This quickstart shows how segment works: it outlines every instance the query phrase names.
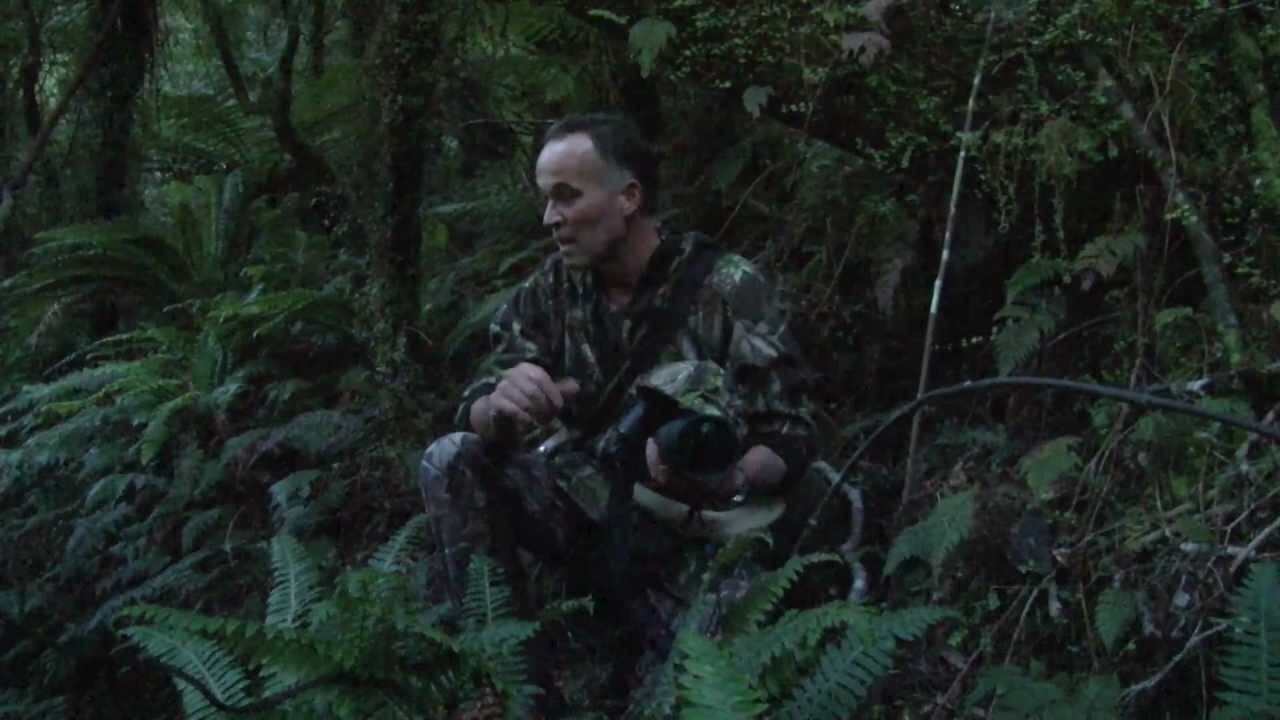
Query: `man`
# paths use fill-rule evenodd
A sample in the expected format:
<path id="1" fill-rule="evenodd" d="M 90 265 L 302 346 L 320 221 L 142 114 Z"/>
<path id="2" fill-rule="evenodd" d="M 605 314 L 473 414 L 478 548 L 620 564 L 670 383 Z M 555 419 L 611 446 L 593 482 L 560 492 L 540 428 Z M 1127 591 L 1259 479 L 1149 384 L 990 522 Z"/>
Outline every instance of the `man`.
<path id="1" fill-rule="evenodd" d="M 677 236 L 654 221 L 658 179 L 656 156 L 629 120 L 598 114 L 566 118 L 548 129 L 536 165 L 536 182 L 545 200 L 543 221 L 559 247 L 496 314 L 491 328 L 494 350 L 462 397 L 456 421 L 463 430 L 436 440 L 423 455 L 419 481 L 434 530 L 443 551 L 455 599 L 470 552 L 478 549 L 509 558 L 514 544 L 555 563 L 598 569 L 604 527 L 620 519 L 608 517 L 609 479 L 603 465 L 609 430 L 635 395 L 623 392 L 649 371 L 683 361 L 688 371 L 664 374 L 697 384 L 695 394 L 741 429 L 743 452 L 730 472 L 694 479 L 673 471 L 651 437 L 645 445 L 646 485 L 656 493 L 698 507 L 723 507 L 732 497 L 776 495 L 810 463 L 812 427 L 807 400 L 798 389 L 796 357 L 779 307 L 758 271 L 740 256 L 724 253 L 708 256 L 710 244 L 695 234 Z M 660 579 L 685 561 L 686 550 L 710 535 L 664 524 L 655 514 L 633 505 L 625 521 L 636 524 L 634 577 Z M 692 292 L 678 289 L 688 270 L 711 257 L 704 280 Z"/>

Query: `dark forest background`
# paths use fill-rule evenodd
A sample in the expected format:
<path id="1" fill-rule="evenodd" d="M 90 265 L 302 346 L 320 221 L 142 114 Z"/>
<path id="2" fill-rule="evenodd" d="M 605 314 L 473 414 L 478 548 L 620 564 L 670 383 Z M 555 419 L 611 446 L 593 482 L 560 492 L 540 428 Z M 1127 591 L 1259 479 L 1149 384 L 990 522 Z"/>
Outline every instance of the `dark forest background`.
<path id="1" fill-rule="evenodd" d="M 552 597 L 539 627 L 512 614 L 503 579 L 490 566 L 477 567 L 465 618 L 441 615 L 412 469 L 421 447 L 448 428 L 456 395 L 484 350 L 487 319 L 516 281 L 550 251 L 530 173 L 540 130 L 568 111 L 627 111 L 659 140 L 665 222 L 706 232 L 765 268 L 786 292 L 818 385 L 824 455 L 838 469 L 895 408 L 917 396 L 930 306 L 937 306 L 927 389 L 994 376 L 1043 376 L 1125 388 L 1275 427 L 1280 401 L 1280 4 L 1245 0 L 634 2 L 416 2 L 412 0 L 8 0 L 0 10 L 0 686 L 0 717 L 481 717 L 528 712 L 532 689 L 518 649 L 539 629 L 571 646 L 598 631 L 579 600 Z M 938 403 L 880 435 L 849 471 L 866 504 L 856 563 L 866 594 L 807 604 L 793 589 L 832 559 L 807 554 L 762 577 L 721 636 L 681 635 L 650 714 L 698 717 L 1280 717 L 1279 453 L 1272 438 L 1201 418 L 1069 392 L 997 388 Z M 561 683 L 583 717 L 614 715 L 622 699 L 562 658 Z"/>

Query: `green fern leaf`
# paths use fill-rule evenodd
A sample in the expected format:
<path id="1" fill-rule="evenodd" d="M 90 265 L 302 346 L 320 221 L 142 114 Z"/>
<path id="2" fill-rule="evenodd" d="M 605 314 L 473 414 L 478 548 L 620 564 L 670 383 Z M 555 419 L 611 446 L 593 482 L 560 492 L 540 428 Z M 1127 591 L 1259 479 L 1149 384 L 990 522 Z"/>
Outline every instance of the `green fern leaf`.
<path id="1" fill-rule="evenodd" d="M 275 628 L 292 628 L 301 626 L 309 610 L 319 597 L 318 572 L 315 564 L 300 543 L 287 533 L 279 533 L 273 538 L 271 546 L 272 553 L 273 587 L 268 599 L 266 621 L 267 626 Z"/>
<path id="2" fill-rule="evenodd" d="M 919 558 L 929 563 L 936 578 L 949 553 L 968 537 L 972 529 L 976 503 L 974 491 L 970 490 L 949 496 L 940 501 L 923 521 L 904 530 L 894 542 L 887 556 L 884 573 L 888 575 L 896 571 L 902 562 L 910 558 Z"/>
<path id="3" fill-rule="evenodd" d="M 841 562 L 837 555 L 823 553 L 791 557 L 781 568 L 761 575 L 753 580 L 747 593 L 742 599 L 730 612 L 725 624 L 727 631 L 731 634 L 736 634 L 757 629 L 782 598 L 785 592 L 795 583 L 806 567 L 821 562 Z"/>
<path id="4" fill-rule="evenodd" d="M 676 651 L 682 655 L 677 699 L 681 706 L 680 718 L 690 720 L 733 720 L 760 716 L 767 708 L 762 694 L 754 685 L 751 678 L 738 669 L 724 650 L 711 641 L 694 632 L 682 632 L 675 643 Z"/>
<path id="5" fill-rule="evenodd" d="M 1280 606 L 1275 601 L 1280 595 L 1280 564 L 1269 562 L 1254 564 L 1245 580 L 1231 597 L 1230 635 L 1219 655 L 1221 681 L 1225 687 L 1218 692 L 1218 699 L 1229 713 L 1247 713 L 1255 717 L 1280 715 Z"/>
<path id="6" fill-rule="evenodd" d="M 1018 464 L 1018 469 L 1037 499 L 1048 501 L 1056 496 L 1055 485 L 1064 476 L 1076 470 L 1080 463 L 1080 458 L 1073 449 L 1081 439 L 1073 436 L 1064 436 L 1043 443 L 1023 457 Z"/>
<path id="7" fill-rule="evenodd" d="M 1060 313 L 1056 312 L 1049 306 L 1043 304 L 1033 308 L 1020 304 L 1007 306 L 997 314 L 997 318 L 1006 320 L 997 333 L 994 342 L 998 371 L 1000 375 L 1007 375 L 1020 366 L 1039 348 L 1042 340 L 1056 329 L 1060 321 Z"/>
<path id="8" fill-rule="evenodd" d="M 653 69 L 659 54 L 669 41 L 677 35 L 676 27 L 671 23 L 660 18 L 643 18 L 632 27 L 629 34 L 629 43 L 633 54 L 639 64 L 642 77 L 648 77 Z"/>
<path id="9" fill-rule="evenodd" d="M 370 560 L 370 566 L 380 571 L 390 573 L 400 570 L 403 563 L 422 548 L 426 535 L 427 515 L 419 513 L 394 534 L 391 539 L 377 549 Z"/>
<path id="10" fill-rule="evenodd" d="M 1040 288 L 1048 284 L 1061 280 L 1070 270 L 1070 266 L 1066 261 L 1059 258 L 1050 258 L 1037 255 L 1032 257 L 1015 271 L 1006 284 L 1006 306 L 1011 306 L 1024 297 L 1028 291 Z"/>
<path id="11" fill-rule="evenodd" d="M 1100 594 L 1095 610 L 1095 626 L 1099 636 L 1108 651 L 1114 652 L 1117 642 L 1133 622 L 1137 614 L 1137 598 L 1134 592 L 1112 587 L 1106 589 Z"/>
<path id="12" fill-rule="evenodd" d="M 1085 245 L 1077 256 L 1073 264 L 1075 270 L 1093 269 L 1106 278 L 1110 279 L 1121 265 L 1132 263 L 1137 254 L 1145 248 L 1147 238 L 1142 233 L 1135 232 L 1101 236 Z"/>
<path id="13" fill-rule="evenodd" d="M 235 706 L 244 704 L 247 698 L 248 678 L 233 656 L 207 640 L 174 628 L 158 628 L 141 624 L 122 629 L 122 633 L 138 646 L 144 653 L 161 663 L 178 669 L 196 679 L 222 703 Z M 216 717 L 217 712 L 201 693 L 183 680 L 174 678 L 181 693 L 186 716 L 190 720 Z"/>
<path id="14" fill-rule="evenodd" d="M 966 701 L 966 708 L 971 709 L 990 699 L 992 711 L 990 717 L 1005 720 L 1112 720 L 1120 716 L 1121 689 L 1117 678 L 1113 675 L 1093 676 L 1059 676 L 1051 680 L 1039 678 L 1018 667 L 1002 665 L 989 668 L 982 672 Z"/>
<path id="15" fill-rule="evenodd" d="M 495 561 L 481 553 L 474 553 L 466 572 L 466 581 L 463 595 L 462 614 L 464 627 L 475 630 L 491 625 L 497 621 L 509 617 L 512 612 L 511 590 L 506 585 L 505 574 Z"/>
<path id="16" fill-rule="evenodd" d="M 178 413 L 194 405 L 200 397 L 200 393 L 192 391 L 184 394 L 165 402 L 155 409 L 149 422 L 144 430 L 139 446 L 139 459 L 144 466 L 150 464 L 163 448 L 171 434 L 172 430 L 171 420 Z"/>

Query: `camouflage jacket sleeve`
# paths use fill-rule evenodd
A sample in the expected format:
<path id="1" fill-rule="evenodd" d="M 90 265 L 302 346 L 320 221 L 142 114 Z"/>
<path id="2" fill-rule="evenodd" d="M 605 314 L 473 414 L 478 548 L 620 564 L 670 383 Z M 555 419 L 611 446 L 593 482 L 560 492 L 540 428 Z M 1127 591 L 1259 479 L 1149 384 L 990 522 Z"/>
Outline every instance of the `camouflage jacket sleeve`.
<path id="1" fill-rule="evenodd" d="M 807 392 L 804 367 L 799 351 L 787 327 L 788 316 L 786 305 L 757 268 L 741 256 L 729 254 L 719 260 L 708 281 L 714 299 L 701 298 L 699 317 L 695 318 L 703 337 L 719 337 L 723 346 L 722 363 L 732 382 L 732 401 L 746 424 L 745 448 L 760 444 L 770 447 L 787 463 L 789 480 L 798 477 L 813 459 L 815 452 L 815 430 L 812 405 Z"/>
<path id="2" fill-rule="evenodd" d="M 461 400 L 455 414 L 455 426 L 470 432 L 470 408 L 474 402 L 493 391 L 500 380 L 502 372 L 522 362 L 529 362 L 554 372 L 553 330 L 551 326 L 556 316 L 553 306 L 554 298 L 551 264 L 547 263 L 537 272 L 519 284 L 507 302 L 503 303 L 495 314 L 489 326 L 490 352 L 481 362 L 469 385 L 463 391 Z"/>

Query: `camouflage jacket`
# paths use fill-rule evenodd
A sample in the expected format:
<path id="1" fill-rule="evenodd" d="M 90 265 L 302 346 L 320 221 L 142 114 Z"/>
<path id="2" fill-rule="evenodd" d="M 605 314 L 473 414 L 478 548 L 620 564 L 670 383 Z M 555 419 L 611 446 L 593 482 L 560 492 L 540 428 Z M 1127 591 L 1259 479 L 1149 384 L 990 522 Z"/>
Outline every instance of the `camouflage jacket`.
<path id="1" fill-rule="evenodd" d="M 523 361 L 538 364 L 555 379 L 573 377 L 582 389 L 567 405 L 561 419 L 570 430 L 582 430 L 587 437 L 598 436 L 603 428 L 581 428 L 635 348 L 646 342 L 652 318 L 669 311 L 669 297 L 691 253 L 695 235 L 677 236 L 661 231 L 661 240 L 628 306 L 618 311 L 609 307 L 594 271 L 566 269 L 557 252 L 519 286 L 510 300 L 497 311 L 490 327 L 492 351 L 463 395 L 456 423 L 469 430 L 469 408 L 474 402 L 495 389 L 502 371 Z M 814 428 L 810 403 L 804 391 L 800 359 L 786 326 L 784 307 L 760 272 L 743 257 L 726 252 L 716 262 L 687 313 L 688 320 L 659 355 L 658 364 L 679 361 L 710 361 L 720 366 L 730 383 L 731 410 L 744 428 L 743 449 L 762 443 L 775 451 L 788 465 L 788 478 L 797 477 L 812 460 Z"/>

